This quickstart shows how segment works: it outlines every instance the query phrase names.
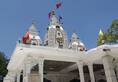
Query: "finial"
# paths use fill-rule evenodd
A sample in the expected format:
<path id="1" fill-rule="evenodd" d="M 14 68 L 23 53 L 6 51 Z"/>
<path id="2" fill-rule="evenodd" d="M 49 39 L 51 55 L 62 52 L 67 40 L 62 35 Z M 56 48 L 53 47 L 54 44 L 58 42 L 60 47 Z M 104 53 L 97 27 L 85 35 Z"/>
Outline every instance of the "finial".
<path id="1" fill-rule="evenodd" d="M 77 34 L 76 30 L 73 30 L 73 33 Z"/>
<path id="2" fill-rule="evenodd" d="M 52 13 L 52 15 L 55 15 L 55 10 L 53 10 Z"/>
<path id="3" fill-rule="evenodd" d="M 100 28 L 99 35 L 104 35 L 103 30 L 102 32 L 102 28 L 101 30 Z"/>
<path id="4" fill-rule="evenodd" d="M 35 25 L 35 21 L 33 17 L 32 20 L 32 24 Z"/>

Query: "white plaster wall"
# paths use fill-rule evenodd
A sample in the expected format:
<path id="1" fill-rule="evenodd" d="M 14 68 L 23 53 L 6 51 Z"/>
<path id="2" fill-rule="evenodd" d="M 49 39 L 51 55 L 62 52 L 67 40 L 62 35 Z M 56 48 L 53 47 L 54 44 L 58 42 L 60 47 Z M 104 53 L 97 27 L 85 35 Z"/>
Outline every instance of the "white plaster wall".
<path id="1" fill-rule="evenodd" d="M 29 78 L 29 81 L 32 82 L 39 82 L 39 76 L 40 78 L 39 74 L 31 74 Z"/>

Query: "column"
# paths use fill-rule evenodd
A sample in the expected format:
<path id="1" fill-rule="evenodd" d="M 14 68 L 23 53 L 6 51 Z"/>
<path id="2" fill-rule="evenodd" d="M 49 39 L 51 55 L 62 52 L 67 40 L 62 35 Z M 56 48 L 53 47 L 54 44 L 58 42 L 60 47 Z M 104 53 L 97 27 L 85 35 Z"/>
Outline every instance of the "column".
<path id="1" fill-rule="evenodd" d="M 39 82 L 43 82 L 43 72 L 44 60 L 43 58 L 39 58 L 39 64 L 38 62 L 39 68 Z"/>
<path id="2" fill-rule="evenodd" d="M 88 63 L 88 67 L 90 76 L 91 82 L 95 82 L 95 79 L 93 69 L 93 64 L 92 63 Z"/>
<path id="3" fill-rule="evenodd" d="M 16 73 L 13 71 L 9 71 L 8 69 L 8 73 L 4 79 L 4 81 L 2 82 L 15 82 L 16 78 L 15 80 L 16 76 Z"/>
<path id="4" fill-rule="evenodd" d="M 5 76 L 3 82 L 11 82 L 12 80 L 10 76 L 6 75 L 6 78 Z"/>
<path id="5" fill-rule="evenodd" d="M 116 63 L 116 72 L 117 76 L 116 77 L 118 81 L 118 60 L 117 62 L 118 59 L 117 59 L 115 65 Z"/>
<path id="6" fill-rule="evenodd" d="M 29 79 L 31 70 L 31 66 L 32 62 L 31 64 L 32 59 L 33 58 L 29 56 L 29 58 L 28 56 L 24 64 L 24 67 L 23 74 L 24 72 L 23 77 L 23 82 L 30 82 L 30 77 Z"/>
<path id="7" fill-rule="evenodd" d="M 17 82 L 20 82 L 20 77 L 21 73 L 19 71 L 17 74 Z"/>
<path id="8" fill-rule="evenodd" d="M 77 64 L 79 70 L 80 82 L 85 82 L 83 69 L 83 62 L 82 61 L 78 61 Z"/>
<path id="9" fill-rule="evenodd" d="M 113 60 L 113 58 L 111 56 L 107 55 L 102 58 L 105 72 L 106 77 L 107 81 L 108 82 L 117 82 L 116 77 L 113 66 L 113 62 L 112 64 Z"/>

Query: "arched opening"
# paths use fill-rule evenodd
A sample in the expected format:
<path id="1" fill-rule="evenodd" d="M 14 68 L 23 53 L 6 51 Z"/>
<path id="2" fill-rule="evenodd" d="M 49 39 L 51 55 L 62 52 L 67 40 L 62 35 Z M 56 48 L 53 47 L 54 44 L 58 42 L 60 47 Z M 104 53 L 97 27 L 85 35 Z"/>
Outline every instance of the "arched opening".
<path id="1" fill-rule="evenodd" d="M 31 72 L 32 73 L 38 73 L 39 69 L 38 64 L 36 64 L 36 65 L 32 67 Z"/>
<path id="2" fill-rule="evenodd" d="M 39 76 L 40 78 L 39 71 L 39 65 L 37 64 L 35 65 L 31 68 L 30 81 L 31 82 L 39 82 Z M 43 80 L 43 82 L 50 82 L 52 81 L 44 77 Z M 44 75 L 46 74 L 45 72 Z"/>
<path id="3" fill-rule="evenodd" d="M 35 65 L 31 68 L 31 72 L 29 78 L 30 82 L 39 82 L 39 68 L 37 63 L 36 65 Z"/>

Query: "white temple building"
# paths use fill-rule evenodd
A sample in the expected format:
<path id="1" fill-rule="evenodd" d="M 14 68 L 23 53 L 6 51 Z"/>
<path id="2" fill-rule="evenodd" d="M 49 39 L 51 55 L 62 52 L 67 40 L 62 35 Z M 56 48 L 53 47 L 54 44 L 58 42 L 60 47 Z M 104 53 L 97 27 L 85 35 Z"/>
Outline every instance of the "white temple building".
<path id="1" fill-rule="evenodd" d="M 55 13 L 52 13 L 50 20 L 50 23 L 47 29 L 47 31 L 45 35 L 45 39 L 43 42 L 40 37 L 34 23 L 32 23 L 32 24 L 28 31 L 25 35 L 25 42 L 18 42 L 9 62 L 7 69 L 8 69 L 8 72 L 5 78 L 4 77 L 4 82 L 118 82 L 118 46 L 117 44 L 113 45 L 104 45 L 91 49 L 87 51 L 85 46 L 82 42 L 78 37 L 76 33 L 73 33 L 70 41 L 68 41 L 67 35 L 62 26 L 56 17 Z"/>

